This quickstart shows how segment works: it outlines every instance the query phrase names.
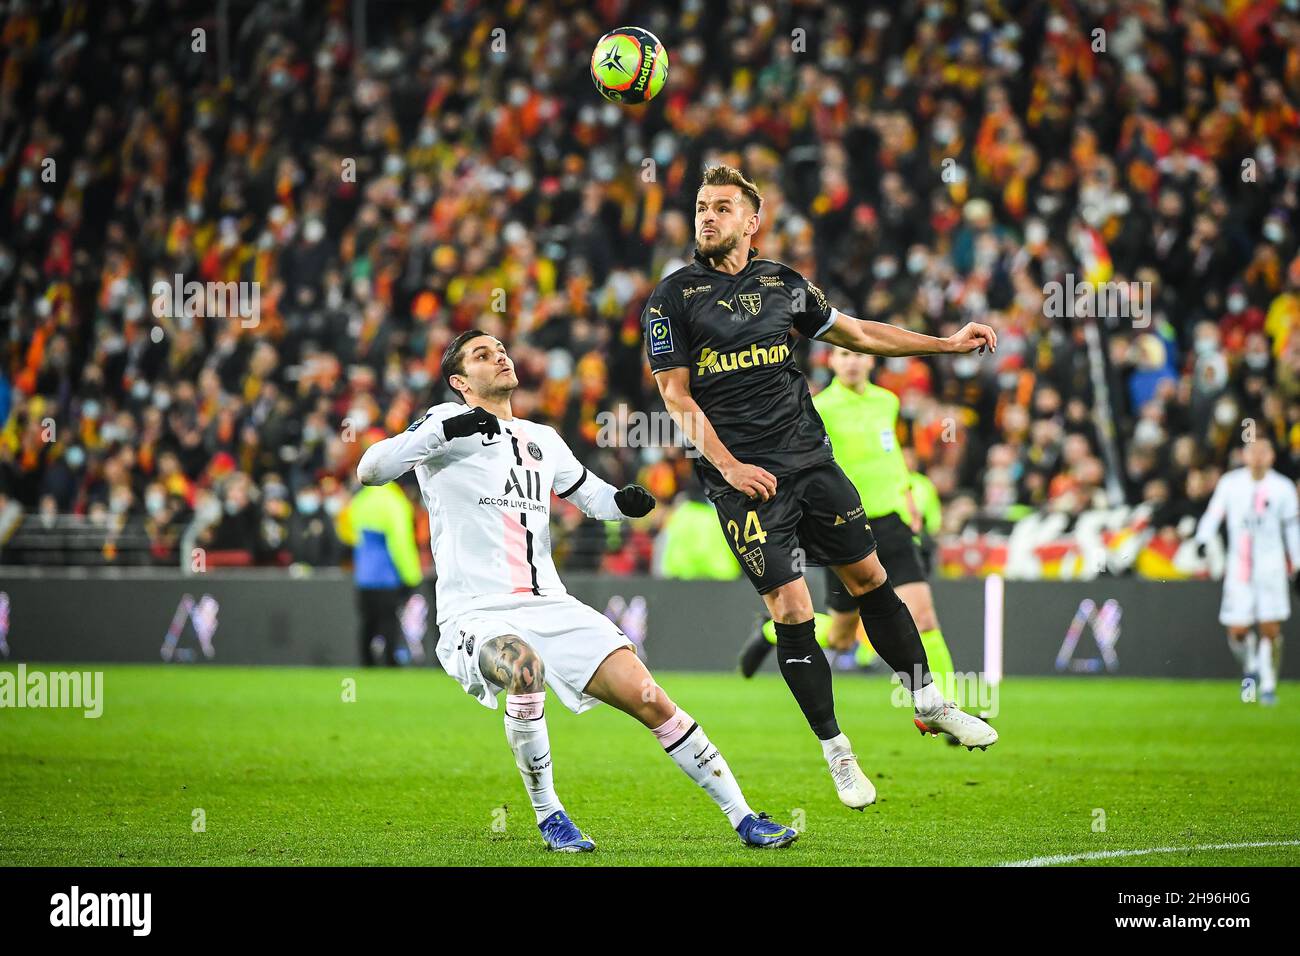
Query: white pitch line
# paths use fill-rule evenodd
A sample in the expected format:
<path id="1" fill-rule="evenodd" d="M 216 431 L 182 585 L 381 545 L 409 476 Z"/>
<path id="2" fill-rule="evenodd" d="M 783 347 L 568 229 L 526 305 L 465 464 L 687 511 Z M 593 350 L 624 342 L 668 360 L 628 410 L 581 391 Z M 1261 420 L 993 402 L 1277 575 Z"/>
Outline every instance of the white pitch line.
<path id="1" fill-rule="evenodd" d="M 1076 854 L 1036 857 L 1025 860 L 1003 862 L 999 865 L 1005 867 L 1040 867 L 1082 861 L 1108 859 L 1149 855 L 1154 854 L 1262 848 L 1285 846 L 1300 846 L 1300 839 L 1299 840 L 1230 843 L 1176 847 L 1163 847 L 1122 850 L 1100 851 Z"/>

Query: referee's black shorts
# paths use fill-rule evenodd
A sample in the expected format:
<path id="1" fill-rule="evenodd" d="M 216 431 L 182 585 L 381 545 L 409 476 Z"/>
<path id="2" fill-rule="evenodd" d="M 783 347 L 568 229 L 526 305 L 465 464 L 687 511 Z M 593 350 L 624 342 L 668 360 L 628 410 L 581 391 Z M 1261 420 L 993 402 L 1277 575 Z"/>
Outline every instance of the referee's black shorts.
<path id="1" fill-rule="evenodd" d="M 929 576 L 929 555 L 918 546 L 910 528 L 896 512 L 868 519 L 878 544 L 877 555 L 888 575 L 890 583 L 894 586 L 927 581 Z M 858 610 L 857 601 L 848 591 L 832 569 L 828 566 L 825 571 L 828 605 L 834 611 L 849 612 Z"/>

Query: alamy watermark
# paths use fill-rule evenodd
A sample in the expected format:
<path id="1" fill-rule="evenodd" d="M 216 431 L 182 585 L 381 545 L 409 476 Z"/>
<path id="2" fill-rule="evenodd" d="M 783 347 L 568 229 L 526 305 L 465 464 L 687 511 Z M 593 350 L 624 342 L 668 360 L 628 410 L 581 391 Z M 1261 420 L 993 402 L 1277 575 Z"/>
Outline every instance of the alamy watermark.
<path id="1" fill-rule="evenodd" d="M 619 411 L 602 411 L 595 416 L 598 429 L 596 441 L 598 448 L 684 448 L 686 458 L 698 458 L 701 452 L 691 444 L 687 436 L 691 428 L 693 415 L 687 412 L 682 415 L 682 428 L 667 411 L 629 411 L 622 405 Z"/>
<path id="2" fill-rule="evenodd" d="M 982 672 L 967 672 L 957 671 L 949 675 L 933 675 L 934 681 L 941 689 L 946 699 L 953 701 L 959 708 L 969 711 L 977 711 L 980 716 L 989 719 L 995 718 L 999 711 L 999 684 L 988 681 Z M 912 693 L 904 686 L 899 675 L 895 672 L 891 677 L 891 704 L 897 708 L 913 708 Z M 918 671 L 914 678 L 914 682 L 918 687 L 921 675 Z"/>
<path id="3" fill-rule="evenodd" d="M 1077 283 L 1072 273 L 1067 273 L 1064 283 L 1054 280 L 1043 284 L 1044 314 L 1047 318 L 1104 317 L 1130 319 L 1134 328 L 1146 328 L 1151 324 L 1152 306 L 1151 283 L 1146 281 L 1098 282 L 1085 281 Z"/>
<path id="4" fill-rule="evenodd" d="M 85 718 L 99 718 L 103 711 L 103 671 L 60 671 L 56 672 L 28 671 L 26 665 L 20 663 L 15 671 L 0 671 L 0 708 L 65 708 L 82 709 Z"/>
<path id="5" fill-rule="evenodd" d="M 214 318 L 238 318 L 242 328 L 254 328 L 260 323 L 260 282 L 185 282 L 183 274 L 175 274 L 174 281 L 157 280 L 150 289 L 153 295 L 152 312 L 156 318 L 177 318 L 186 314 Z"/>

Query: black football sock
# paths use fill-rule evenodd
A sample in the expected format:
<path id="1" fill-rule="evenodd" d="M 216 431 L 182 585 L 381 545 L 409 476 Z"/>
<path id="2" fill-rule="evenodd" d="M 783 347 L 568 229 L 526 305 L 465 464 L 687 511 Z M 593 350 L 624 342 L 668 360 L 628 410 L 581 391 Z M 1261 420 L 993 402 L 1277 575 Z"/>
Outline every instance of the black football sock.
<path id="1" fill-rule="evenodd" d="M 859 612 L 870 643 L 879 655 L 899 676 L 904 686 L 911 692 L 932 682 L 922 640 L 909 610 L 897 595 L 890 582 L 886 583 L 858 597 Z"/>
<path id="2" fill-rule="evenodd" d="M 823 741 L 838 736 L 840 732 L 835 718 L 831 668 L 815 638 L 815 622 L 811 619 L 797 624 L 775 623 L 779 669 L 815 735 Z"/>

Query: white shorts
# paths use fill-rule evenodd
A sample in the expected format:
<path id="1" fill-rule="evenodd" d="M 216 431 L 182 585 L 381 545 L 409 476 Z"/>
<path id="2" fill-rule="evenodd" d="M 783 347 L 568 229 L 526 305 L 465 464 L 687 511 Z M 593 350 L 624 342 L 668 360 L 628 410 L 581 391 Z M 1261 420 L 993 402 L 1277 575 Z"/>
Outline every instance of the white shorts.
<path id="1" fill-rule="evenodd" d="M 531 646 L 542 660 L 546 683 L 563 705 L 577 714 L 592 708 L 600 702 L 583 691 L 602 662 L 614 651 L 622 647 L 636 648 L 626 635 L 606 617 L 568 594 L 558 597 L 512 596 L 505 606 L 471 610 L 449 620 L 443 627 L 436 651 L 444 669 L 485 706 L 495 709 L 501 688 L 480 672 L 477 654 L 486 641 L 504 635 L 517 635 Z"/>
<path id="2" fill-rule="evenodd" d="M 1225 579 L 1219 622 L 1226 627 L 1249 627 L 1261 622 L 1286 621 L 1290 616 L 1289 582 L 1285 574 L 1277 574 L 1246 581 Z"/>

